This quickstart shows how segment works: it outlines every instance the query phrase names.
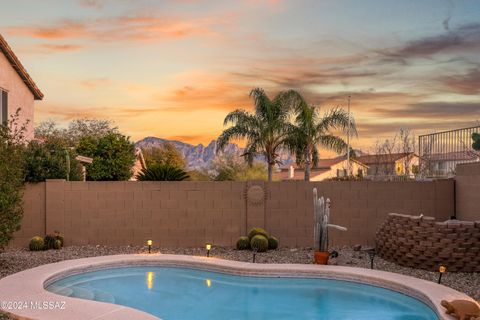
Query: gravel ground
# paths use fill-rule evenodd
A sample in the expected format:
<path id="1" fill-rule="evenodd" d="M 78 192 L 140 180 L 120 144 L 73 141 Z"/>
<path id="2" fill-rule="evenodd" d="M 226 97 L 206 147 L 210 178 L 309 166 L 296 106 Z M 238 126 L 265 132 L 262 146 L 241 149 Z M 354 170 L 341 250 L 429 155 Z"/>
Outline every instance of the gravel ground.
<path id="1" fill-rule="evenodd" d="M 27 269 L 41 265 L 65 260 L 106 255 L 122 254 L 145 253 L 147 248 L 126 246 L 119 247 L 107 246 L 71 246 L 58 250 L 32 252 L 25 249 L 7 249 L 0 253 L 0 278 Z M 296 249 L 282 248 L 277 250 L 257 254 L 256 263 L 288 263 L 311 264 L 313 260 L 313 250 L 309 248 L 302 248 Z M 442 279 L 442 284 L 467 294 L 475 299 L 480 301 L 480 273 L 451 273 L 447 270 Z M 335 248 L 340 254 L 338 258 L 330 260 L 331 264 L 365 268 L 370 268 L 370 260 L 366 253 L 347 247 Z M 402 267 L 377 257 L 375 257 L 375 269 L 399 273 L 431 281 L 437 281 L 439 273 Z M 231 260 L 252 262 L 252 251 L 240 251 L 227 247 L 213 247 L 210 256 Z M 157 252 L 188 255 L 205 255 L 205 248 L 164 248 L 156 249 L 151 252 Z M 1 313 L 0 320 L 3 320 Z"/>

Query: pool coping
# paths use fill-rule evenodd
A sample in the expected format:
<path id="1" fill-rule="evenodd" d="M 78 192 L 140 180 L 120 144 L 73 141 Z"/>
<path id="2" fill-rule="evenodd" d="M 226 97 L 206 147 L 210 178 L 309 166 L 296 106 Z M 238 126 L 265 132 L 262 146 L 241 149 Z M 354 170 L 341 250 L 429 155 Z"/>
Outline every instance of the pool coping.
<path id="1" fill-rule="evenodd" d="M 132 254 L 124 255 L 103 256 L 63 261 L 45 265 L 23 271 L 0 279 L 0 309 L 18 316 L 34 319 L 68 319 L 73 320 L 140 319 L 151 320 L 159 318 L 145 312 L 124 306 L 57 295 L 46 290 L 46 286 L 54 281 L 67 276 L 89 271 L 126 266 L 159 266 L 184 267 L 236 275 L 251 276 L 324 278 L 329 279 L 343 280 L 373 285 L 400 292 L 420 300 L 430 306 L 437 314 L 440 320 L 451 320 L 455 318 L 445 314 L 445 310 L 440 304 L 441 300 L 465 299 L 475 301 L 466 295 L 450 288 L 436 283 L 390 272 L 351 267 L 298 264 L 257 264 L 212 258 L 193 256 L 162 254 Z M 43 306 L 44 301 L 53 305 L 41 309 L 31 306 L 30 302 L 36 302 Z M 64 302 L 65 309 L 59 309 Z M 17 308 L 22 305 L 22 309 Z"/>

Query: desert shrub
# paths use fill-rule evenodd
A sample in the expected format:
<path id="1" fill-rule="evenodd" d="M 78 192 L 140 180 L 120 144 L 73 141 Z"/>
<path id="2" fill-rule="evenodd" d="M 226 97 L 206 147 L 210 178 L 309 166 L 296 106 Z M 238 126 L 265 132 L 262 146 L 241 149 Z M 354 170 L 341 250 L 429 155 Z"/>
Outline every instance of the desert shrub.
<path id="1" fill-rule="evenodd" d="M 143 170 L 136 176 L 139 181 L 181 181 L 185 180 L 189 178 L 188 174 L 180 168 L 168 165 L 154 165 Z"/>
<path id="2" fill-rule="evenodd" d="M 274 250 L 278 248 L 279 242 L 277 238 L 272 236 L 271 236 L 269 237 L 268 238 L 268 249 L 270 250 Z"/>
<path id="3" fill-rule="evenodd" d="M 55 246 L 55 241 L 57 240 L 54 235 L 46 235 L 44 239 L 45 245 L 45 249 L 48 250 L 53 249 Z"/>
<path id="4" fill-rule="evenodd" d="M 41 182 L 47 179 L 67 179 L 73 181 L 77 181 L 82 179 L 82 176 L 79 163 L 75 160 L 76 154 L 73 150 L 72 151 L 64 140 L 64 139 L 57 137 L 47 137 L 44 141 L 34 140 L 30 141 L 26 149 L 25 156 L 25 165 L 26 175 L 25 180 L 28 182 Z"/>
<path id="5" fill-rule="evenodd" d="M 39 236 L 34 236 L 30 241 L 29 246 L 29 250 L 33 251 L 37 251 L 44 250 L 45 245 L 44 244 L 44 240 L 43 238 Z"/>
<path id="6" fill-rule="evenodd" d="M 257 235 L 261 235 L 268 239 L 269 236 L 267 231 L 261 228 L 255 228 L 251 229 L 248 235 L 249 240 L 251 241 L 253 237 Z"/>
<path id="7" fill-rule="evenodd" d="M 250 245 L 252 249 L 257 250 L 257 252 L 266 252 L 268 249 L 268 240 L 265 236 L 258 234 L 253 237 L 250 242 Z"/>
<path id="8" fill-rule="evenodd" d="M 245 236 L 241 236 L 237 241 L 236 246 L 237 250 L 245 250 L 250 248 L 250 242 L 249 238 Z"/>
<path id="9" fill-rule="evenodd" d="M 14 232 L 19 230 L 23 212 L 22 206 L 24 181 L 25 175 L 24 165 L 25 125 L 19 124 L 19 109 L 6 123 L 0 123 L 0 250 L 7 245 L 11 239 Z"/>
<path id="10" fill-rule="evenodd" d="M 145 160 L 147 167 L 150 167 L 156 165 L 168 165 L 183 169 L 186 167 L 186 162 L 183 155 L 177 148 L 173 143 L 165 143 L 159 146 L 143 148 L 142 150 Z"/>

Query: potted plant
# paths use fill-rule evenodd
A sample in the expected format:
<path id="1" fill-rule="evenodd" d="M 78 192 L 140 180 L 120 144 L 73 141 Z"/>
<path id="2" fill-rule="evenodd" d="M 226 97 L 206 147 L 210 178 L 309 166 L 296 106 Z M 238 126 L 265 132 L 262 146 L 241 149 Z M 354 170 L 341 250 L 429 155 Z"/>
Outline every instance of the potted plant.
<path id="1" fill-rule="evenodd" d="M 314 260 L 316 264 L 320 264 L 327 265 L 330 254 L 328 250 L 328 228 L 334 228 L 338 230 L 345 231 L 347 230 L 347 228 L 329 223 L 330 213 L 330 201 L 327 197 L 326 201 L 323 196 L 319 198 L 318 197 L 316 188 L 313 189 L 314 203 L 314 237 L 315 245 Z"/>

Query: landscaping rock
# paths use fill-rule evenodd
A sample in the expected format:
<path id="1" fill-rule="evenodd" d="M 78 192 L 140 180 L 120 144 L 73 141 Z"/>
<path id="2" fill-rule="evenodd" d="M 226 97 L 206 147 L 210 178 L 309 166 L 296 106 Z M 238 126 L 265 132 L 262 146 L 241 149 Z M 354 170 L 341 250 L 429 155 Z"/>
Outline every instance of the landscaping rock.
<path id="1" fill-rule="evenodd" d="M 147 253 L 149 248 L 142 246 L 73 246 L 65 247 L 61 250 L 55 250 L 31 252 L 26 249 L 18 249 L 8 248 L 0 254 L 0 278 L 27 269 L 41 265 L 65 260 L 107 255 L 124 254 Z M 256 263 L 282 263 L 313 264 L 313 248 L 287 248 L 283 247 L 276 250 L 270 250 L 256 255 Z M 442 278 L 442 284 L 465 293 L 475 299 L 480 301 L 480 273 L 452 273 L 447 271 Z M 339 252 L 339 257 L 330 260 L 330 264 L 364 268 L 370 268 L 370 260 L 368 254 L 361 251 L 357 251 L 352 247 L 331 248 Z M 438 280 L 438 272 L 433 272 L 400 266 L 382 259 L 377 256 L 374 260 L 374 268 L 381 270 L 403 274 L 435 282 Z M 237 250 L 231 247 L 217 247 L 213 246 L 209 256 L 225 259 L 248 262 L 252 262 L 253 254 L 250 250 Z M 162 248 L 152 247 L 152 253 L 158 253 L 192 255 L 202 256 L 206 255 L 205 248 Z"/>

